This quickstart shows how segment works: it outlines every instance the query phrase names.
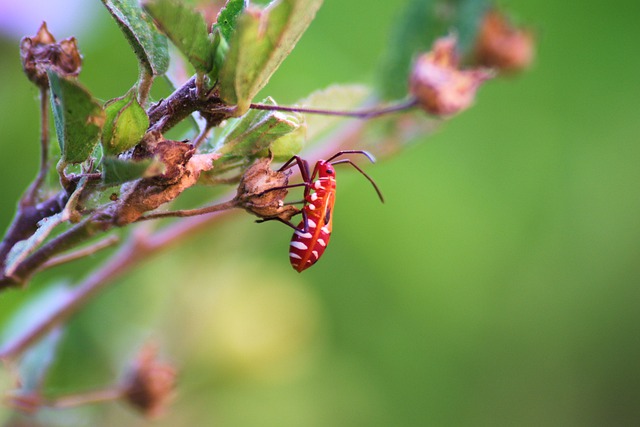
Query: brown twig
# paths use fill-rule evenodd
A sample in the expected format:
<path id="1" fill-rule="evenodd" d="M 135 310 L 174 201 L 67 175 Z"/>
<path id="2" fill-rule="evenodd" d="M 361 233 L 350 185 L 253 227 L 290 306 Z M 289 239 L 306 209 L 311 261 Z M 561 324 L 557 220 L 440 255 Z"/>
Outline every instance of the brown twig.
<path id="1" fill-rule="evenodd" d="M 175 217 L 190 217 L 204 215 L 231 209 L 238 207 L 238 203 L 234 198 L 233 200 L 201 208 L 186 210 L 182 210 L 163 212 L 152 213 L 138 218 L 137 222 L 155 219 Z"/>
<path id="2" fill-rule="evenodd" d="M 322 115 L 346 117 L 364 119 L 371 119 L 390 114 L 409 110 L 417 105 L 417 100 L 411 98 L 404 102 L 384 107 L 378 107 L 366 110 L 358 111 L 340 111 L 324 109 L 319 109 L 300 107 L 292 107 L 254 103 L 250 104 L 251 109 L 270 111 L 280 111 Z"/>
<path id="3" fill-rule="evenodd" d="M 57 397 L 52 399 L 45 400 L 43 406 L 45 406 L 56 409 L 62 409 L 80 406 L 90 404 L 102 403 L 121 399 L 124 394 L 124 390 L 119 387 L 111 387 L 109 388 L 64 396 Z"/>
<path id="4" fill-rule="evenodd" d="M 49 133 L 49 117 L 48 113 L 49 105 L 48 87 L 40 87 L 40 138 L 41 152 L 39 170 L 37 176 L 30 186 L 27 192 L 20 202 L 20 206 L 33 206 L 36 202 L 38 193 L 45 181 L 49 170 L 49 144 L 50 140 Z"/>
<path id="5" fill-rule="evenodd" d="M 119 236 L 112 235 L 91 245 L 70 253 L 51 258 L 43 264 L 41 266 L 37 271 L 42 271 L 48 269 L 80 259 L 94 254 L 102 250 L 117 244 L 120 240 Z"/>

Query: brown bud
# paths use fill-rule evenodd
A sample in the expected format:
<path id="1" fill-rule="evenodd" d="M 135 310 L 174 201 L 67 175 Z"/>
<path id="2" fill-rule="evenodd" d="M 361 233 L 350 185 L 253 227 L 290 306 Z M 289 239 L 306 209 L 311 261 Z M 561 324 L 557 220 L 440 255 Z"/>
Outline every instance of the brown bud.
<path id="1" fill-rule="evenodd" d="M 475 48 L 475 59 L 478 64 L 496 69 L 502 72 L 513 73 L 528 68 L 534 59 L 534 37 L 531 31 L 513 26 L 504 14 L 496 10 L 491 10 L 484 16 L 479 33 Z"/>
<path id="2" fill-rule="evenodd" d="M 157 357 L 157 347 L 152 344 L 147 344 L 142 349 L 125 379 L 123 386 L 124 399 L 148 417 L 154 418 L 163 414 L 174 395 L 177 372 L 173 366 L 165 362 L 160 362 Z"/>
<path id="3" fill-rule="evenodd" d="M 21 58 L 24 71 L 28 78 L 38 86 L 42 88 L 48 88 L 48 84 L 47 70 L 51 69 L 61 76 L 70 77 L 75 77 L 79 74 L 81 67 L 81 56 L 78 49 L 76 40 L 73 36 L 60 42 L 56 42 L 54 37 L 48 30 L 44 21 L 35 37 L 25 37 L 21 40 L 20 47 Z"/>
<path id="4" fill-rule="evenodd" d="M 284 172 L 274 171 L 270 167 L 272 158 L 263 158 L 255 161 L 253 165 L 246 170 L 240 182 L 235 200 L 238 202 L 238 206 L 259 217 L 265 219 L 271 219 L 278 218 L 286 221 L 290 221 L 291 217 L 299 213 L 299 209 L 291 205 L 285 205 L 284 200 L 288 193 L 287 189 L 282 187 L 288 186 L 288 174 Z"/>
<path id="5" fill-rule="evenodd" d="M 410 91 L 416 98 L 420 106 L 429 113 L 439 116 L 449 116 L 460 112 L 471 106 L 475 98 L 476 92 L 481 83 L 493 76 L 489 70 L 481 69 L 460 70 L 456 50 L 456 39 L 453 35 L 436 40 L 431 51 L 420 56 L 414 65 L 412 74 L 410 78 Z"/>

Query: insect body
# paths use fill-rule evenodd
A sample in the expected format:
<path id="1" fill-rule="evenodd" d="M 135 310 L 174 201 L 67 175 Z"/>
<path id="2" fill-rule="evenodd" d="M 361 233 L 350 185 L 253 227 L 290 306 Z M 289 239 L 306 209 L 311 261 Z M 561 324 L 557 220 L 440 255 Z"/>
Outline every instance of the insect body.
<path id="1" fill-rule="evenodd" d="M 303 183 L 291 186 L 304 186 L 304 204 L 301 212 L 303 217 L 297 227 L 290 223 L 286 223 L 295 230 L 291 240 L 289 257 L 291 264 L 296 271 L 301 272 L 316 263 L 328 245 L 332 229 L 332 213 L 335 201 L 336 182 L 334 165 L 344 163 L 350 164 L 366 177 L 373 185 L 381 200 L 383 201 L 382 195 L 374 181 L 363 171 L 349 159 L 334 160 L 348 153 L 364 154 L 369 160 L 374 161 L 373 157 L 368 152 L 357 150 L 339 151 L 327 160 L 320 160 L 316 163 L 312 173 L 309 173 L 309 164 L 298 156 L 293 157 L 279 169 L 283 171 L 297 164 L 301 172 Z"/>

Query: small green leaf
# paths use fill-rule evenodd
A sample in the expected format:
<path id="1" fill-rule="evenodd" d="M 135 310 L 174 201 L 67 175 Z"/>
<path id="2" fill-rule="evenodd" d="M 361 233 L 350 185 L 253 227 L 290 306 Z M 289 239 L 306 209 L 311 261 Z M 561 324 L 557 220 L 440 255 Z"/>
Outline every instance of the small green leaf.
<path id="1" fill-rule="evenodd" d="M 238 16 L 244 11 L 248 4 L 248 0 L 228 0 L 223 9 L 221 9 L 218 15 L 216 25 L 215 23 L 216 28 L 219 28 L 222 35 L 226 40 L 230 39 L 235 29 Z"/>
<path id="2" fill-rule="evenodd" d="M 250 6 L 238 17 L 235 30 L 229 42 L 230 48 L 219 76 L 221 98 L 230 105 L 237 105 L 236 117 L 246 113 L 253 98 L 266 84 L 271 76 L 289 54 L 311 22 L 322 3 L 322 0 L 275 0 L 265 8 Z"/>
<path id="3" fill-rule="evenodd" d="M 357 84 L 351 84 L 347 85 L 333 85 L 326 88 L 313 92 L 307 97 L 295 103 L 297 106 L 316 109 L 325 109 L 337 111 L 352 111 L 358 108 L 362 108 L 363 103 L 372 95 L 372 89 L 368 86 Z M 316 114 L 310 114 L 306 116 L 307 129 L 307 138 L 310 142 L 329 131 L 335 126 L 345 121 L 342 117 Z"/>
<path id="4" fill-rule="evenodd" d="M 49 71 L 48 73 L 51 89 L 51 103 L 56 131 L 62 154 L 62 163 L 80 163 L 86 160 L 92 153 L 98 141 L 105 119 L 105 114 L 100 104 L 81 86 L 75 80 L 59 77 L 56 73 Z"/>
<path id="5" fill-rule="evenodd" d="M 279 162 L 283 162 L 288 160 L 293 156 L 299 153 L 305 145 L 307 138 L 307 126 L 303 123 L 291 132 L 282 136 L 274 141 L 269 148 L 274 161 Z M 269 153 L 264 153 L 265 157 Z"/>
<path id="6" fill-rule="evenodd" d="M 198 72 L 207 73 L 213 68 L 214 47 L 210 39 L 207 24 L 202 14 L 184 4 L 171 0 L 150 0 L 144 3 L 144 7 L 156 21 L 161 29 L 179 50 L 183 53 Z"/>
<path id="7" fill-rule="evenodd" d="M 380 93 L 384 99 L 397 99 L 404 98 L 408 93 L 408 78 L 413 60 L 418 53 L 429 51 L 436 39 L 451 33 L 458 34 L 458 50 L 464 55 L 472 48 L 481 20 L 489 5 L 488 0 L 410 0 L 406 8 L 396 23 L 392 31 L 387 51 L 381 62 L 379 70 L 378 86 Z"/>
<path id="8" fill-rule="evenodd" d="M 105 104 L 106 121 L 103 131 L 101 139 L 104 151 L 108 155 L 115 155 L 123 152 L 135 146 L 143 136 L 149 126 L 149 119 L 145 111 L 138 102 L 137 97 L 137 93 L 135 89 L 131 89 L 125 96 L 111 100 Z"/>
<path id="9" fill-rule="evenodd" d="M 240 118 L 230 119 L 219 137 L 215 152 L 224 156 L 241 157 L 249 157 L 265 150 L 277 139 L 297 129 L 303 122 L 303 118 L 300 114 L 272 111 L 252 110 Z M 275 101 L 268 97 L 263 103 L 269 105 L 275 105 Z"/>
<path id="10" fill-rule="evenodd" d="M 167 71 L 169 64 L 169 57 L 167 41 L 165 37 L 160 33 L 152 21 L 141 8 L 137 0 L 101 0 L 120 27 L 133 49 L 140 63 L 148 74 L 157 75 L 162 75 Z"/>
<path id="11" fill-rule="evenodd" d="M 212 69 L 208 74 L 210 81 L 214 82 L 218 80 L 219 73 L 226 59 L 229 48 L 228 42 L 222 35 L 219 28 L 214 28 L 212 34 L 212 43 L 214 47 L 215 51 L 213 61 L 213 65 Z"/>
<path id="12" fill-rule="evenodd" d="M 56 226 L 57 226 L 68 219 L 64 211 L 48 217 L 47 217 L 38 222 L 38 228 L 28 239 L 17 242 L 11 249 L 7 257 L 5 268 L 5 275 L 11 275 L 20 264 L 44 242 Z"/>
<path id="13" fill-rule="evenodd" d="M 268 155 L 268 151 L 278 141 L 285 136 L 298 132 L 298 136 L 294 137 L 289 141 L 282 141 L 277 148 L 281 158 L 293 150 L 299 151 L 304 141 L 305 130 L 304 117 L 297 113 L 287 113 L 271 111 L 251 110 L 242 117 L 228 120 L 227 124 L 210 144 L 215 145 L 208 150 L 221 155 L 220 159 L 214 160 L 214 167 L 208 175 L 215 175 L 250 161 L 257 157 Z M 262 102 L 269 105 L 276 105 L 270 97 Z"/>
<path id="14" fill-rule="evenodd" d="M 150 159 L 143 160 L 139 161 L 125 160 L 114 157 L 105 156 L 102 161 L 102 167 L 103 183 L 108 186 L 118 185 L 141 178 L 158 175 L 162 173 L 164 169 L 164 165 L 160 162 Z"/>
<path id="15" fill-rule="evenodd" d="M 45 291 L 40 292 L 24 304 L 20 308 L 12 317 L 3 330 L 3 342 L 9 343 L 17 339 L 36 325 L 40 323 L 56 311 L 71 297 L 72 289 L 66 285 L 59 284 L 48 287 Z M 54 360 L 63 331 L 58 327 L 54 329 L 46 335 L 37 343 L 29 348 L 22 356 L 19 362 L 18 369 L 20 377 L 21 391 L 26 393 L 39 391 L 51 364 Z"/>

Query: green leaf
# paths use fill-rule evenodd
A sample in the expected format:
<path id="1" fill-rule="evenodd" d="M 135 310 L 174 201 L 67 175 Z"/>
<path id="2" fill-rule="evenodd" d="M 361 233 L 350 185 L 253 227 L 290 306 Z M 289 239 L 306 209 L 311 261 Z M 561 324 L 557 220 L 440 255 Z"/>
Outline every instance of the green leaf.
<path id="1" fill-rule="evenodd" d="M 114 157 L 105 156 L 102 161 L 102 167 L 103 183 L 108 186 L 118 185 L 141 178 L 153 176 L 160 174 L 164 171 L 164 165 L 160 162 L 151 159 L 147 159 L 139 161 L 125 160 Z"/>
<path id="2" fill-rule="evenodd" d="M 47 217 L 38 222 L 38 228 L 28 239 L 17 242 L 11 249 L 7 257 L 5 268 L 5 275 L 11 275 L 20 264 L 43 243 L 53 230 L 57 226 L 64 222 L 68 219 L 67 214 L 63 211 L 49 217 Z"/>
<path id="3" fill-rule="evenodd" d="M 219 29 L 222 35 L 226 40 L 230 39 L 235 29 L 238 16 L 244 11 L 248 4 L 248 0 L 228 0 L 224 8 L 220 10 L 215 27 Z"/>
<path id="4" fill-rule="evenodd" d="M 294 104 L 301 107 L 316 109 L 327 109 L 337 111 L 352 111 L 361 107 L 372 94 L 372 89 L 367 86 L 359 84 L 350 84 L 346 85 L 333 85 L 323 89 L 314 92 L 307 97 Z M 307 139 L 310 142 L 327 132 L 337 125 L 344 122 L 344 118 L 336 116 L 332 116 L 317 114 L 306 115 L 307 131 Z"/>
<path id="5" fill-rule="evenodd" d="M 305 145 L 307 138 L 307 126 L 303 123 L 291 132 L 277 139 L 270 145 L 269 149 L 273 157 L 273 160 L 277 162 L 283 162 L 288 160 L 293 156 L 299 153 Z M 269 153 L 265 153 L 266 156 Z"/>
<path id="6" fill-rule="evenodd" d="M 72 294 L 72 289 L 66 285 L 60 284 L 48 287 L 45 291 L 40 292 L 26 303 L 14 314 L 3 330 L 3 341 L 7 343 L 19 338 L 27 331 L 44 320 L 61 307 Z M 63 330 L 59 327 L 54 329 L 42 338 L 39 342 L 32 346 L 23 354 L 18 366 L 21 386 L 21 391 L 26 393 L 39 391 L 47 373 L 55 357 Z"/>
<path id="7" fill-rule="evenodd" d="M 291 152 L 293 143 L 298 146 L 297 152 L 302 146 L 305 132 L 304 117 L 297 113 L 287 113 L 272 111 L 252 110 L 240 118 L 229 119 L 226 125 L 213 143 L 214 147 L 210 150 L 222 156 L 214 162 L 214 167 L 210 174 L 218 174 L 218 172 L 223 171 L 260 156 L 265 156 L 274 143 L 284 137 L 297 131 L 300 132 L 297 138 L 288 142 L 284 140 L 278 148 L 279 153 Z M 276 105 L 270 97 L 262 102 L 269 105 Z"/>
<path id="8" fill-rule="evenodd" d="M 237 105 L 236 116 L 240 116 L 246 112 L 253 98 L 266 84 L 271 76 L 292 50 L 313 19 L 323 0 L 275 0 L 264 9 L 256 6 L 249 6 L 238 18 L 235 31 L 229 42 L 230 48 L 219 76 L 221 98 L 230 105 Z"/>
<path id="9" fill-rule="evenodd" d="M 404 98 L 408 92 L 408 79 L 413 60 L 420 53 L 430 50 L 434 41 L 439 38 L 451 33 L 458 34 L 458 47 L 461 54 L 467 54 L 472 47 L 476 37 L 481 19 L 489 6 L 488 0 L 410 0 L 391 33 L 388 49 L 381 62 L 379 69 L 378 88 L 383 99 L 397 99 Z"/>
<path id="10" fill-rule="evenodd" d="M 51 90 L 51 102 L 58 141 L 61 149 L 63 163 L 80 163 L 86 160 L 92 153 L 98 141 L 105 119 L 105 114 L 100 104 L 76 81 L 58 76 L 55 72 L 48 71 Z"/>
<path id="11" fill-rule="evenodd" d="M 102 134 L 101 141 L 106 155 L 115 155 L 123 152 L 133 147 L 138 143 L 145 133 L 149 126 L 149 119 L 145 111 L 138 102 L 137 97 L 137 90 L 131 89 L 125 96 L 111 100 L 105 104 L 106 122 Z"/>
<path id="12" fill-rule="evenodd" d="M 303 122 L 302 116 L 297 113 L 288 113 L 273 111 L 252 110 L 240 118 L 229 120 L 218 140 L 215 152 L 224 156 L 243 157 L 253 156 L 269 148 L 272 142 L 300 127 Z M 270 97 L 262 102 L 267 105 L 277 105 Z"/>
<path id="13" fill-rule="evenodd" d="M 142 67 L 146 70 L 148 74 L 157 75 L 162 75 L 167 71 L 169 64 L 169 57 L 167 41 L 165 37 L 160 33 L 152 21 L 141 8 L 137 0 L 101 0 L 120 27 L 133 49 Z"/>
<path id="14" fill-rule="evenodd" d="M 208 26 L 202 14 L 190 7 L 172 0 L 150 0 L 144 3 L 144 7 L 155 20 L 160 28 L 169 38 L 182 54 L 183 53 L 198 72 L 207 73 L 212 69 L 215 50 L 209 36 Z"/>

